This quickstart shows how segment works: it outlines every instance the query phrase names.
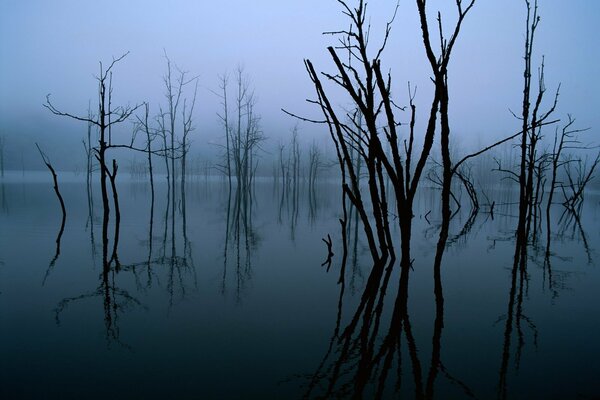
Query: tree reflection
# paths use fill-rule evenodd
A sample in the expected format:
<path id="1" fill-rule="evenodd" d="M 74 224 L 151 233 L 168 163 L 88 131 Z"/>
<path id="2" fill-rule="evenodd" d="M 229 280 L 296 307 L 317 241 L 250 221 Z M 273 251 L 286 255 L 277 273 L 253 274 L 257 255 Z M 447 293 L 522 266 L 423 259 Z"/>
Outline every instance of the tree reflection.
<path id="1" fill-rule="evenodd" d="M 450 219 L 448 215 L 442 222 L 433 265 L 435 308 L 431 356 L 428 366 L 420 355 L 416 335 L 413 331 L 409 310 L 409 279 L 412 268 L 394 268 L 397 260 L 392 256 L 389 261 L 376 260 L 367 279 L 360 301 L 346 326 L 342 327 L 343 304 L 346 281 L 343 273 L 340 278 L 340 290 L 336 323 L 327 351 L 316 371 L 310 378 L 304 398 L 385 398 L 407 392 L 403 366 L 407 362 L 412 379 L 413 397 L 417 399 L 434 399 L 436 382 L 440 372 L 450 381 L 460 388 L 464 396 L 476 397 L 468 386 L 450 374 L 442 362 L 442 337 L 444 325 L 444 301 L 441 271 L 442 261 L 447 243 Z M 392 303 L 387 295 L 394 285 L 390 284 L 395 276 L 399 279 L 395 298 Z M 353 272 L 350 280 L 354 280 Z"/>
<path id="2" fill-rule="evenodd" d="M 136 282 L 140 283 L 137 275 L 145 269 L 146 279 L 145 289 L 151 289 L 154 285 L 159 286 L 161 282 L 160 274 L 166 274 L 165 287 L 169 297 L 168 304 L 170 309 L 177 302 L 185 300 L 189 291 L 197 287 L 197 276 L 192 251 L 192 246 L 187 233 L 187 213 L 186 204 L 183 200 L 178 208 L 181 221 L 180 227 L 181 231 L 177 230 L 172 212 L 173 208 L 171 203 L 173 196 L 170 190 L 167 190 L 167 199 L 163 221 L 163 228 L 160 240 L 160 246 L 155 255 L 154 248 L 154 202 L 151 203 L 148 230 L 147 257 L 142 261 L 121 266 L 122 270 L 131 271 L 136 277 Z"/>
<path id="3" fill-rule="evenodd" d="M 227 273 L 229 263 L 233 260 L 234 268 L 234 276 L 233 281 L 236 301 L 241 301 L 243 292 L 245 290 L 247 283 L 252 277 L 252 261 L 254 252 L 260 244 L 261 238 L 259 234 L 254 227 L 252 217 L 254 204 L 251 192 L 236 190 L 233 199 L 231 191 L 228 191 L 226 229 L 224 241 L 223 262 L 223 271 L 220 290 L 222 294 L 226 294 L 229 283 Z"/>
<path id="4" fill-rule="evenodd" d="M 120 225 L 120 219 L 116 219 L 114 229 L 114 236 L 113 245 L 110 258 L 109 257 L 109 248 L 108 235 L 103 235 L 102 250 L 102 270 L 98 287 L 94 290 L 77 296 L 65 298 L 59 302 L 55 310 L 55 315 L 56 323 L 60 325 L 60 317 L 67 307 L 73 303 L 82 300 L 93 298 L 98 298 L 102 299 L 105 336 L 108 345 L 114 342 L 129 348 L 120 338 L 119 321 L 119 314 L 129 307 L 134 305 L 138 306 L 142 305 L 140 301 L 134 297 L 126 290 L 119 287 L 117 281 L 117 276 L 121 270 L 121 266 L 118 256 L 118 245 Z M 103 226 L 103 232 L 108 232 L 108 226 Z M 104 224 L 108 224 L 108 218 L 103 218 Z"/>

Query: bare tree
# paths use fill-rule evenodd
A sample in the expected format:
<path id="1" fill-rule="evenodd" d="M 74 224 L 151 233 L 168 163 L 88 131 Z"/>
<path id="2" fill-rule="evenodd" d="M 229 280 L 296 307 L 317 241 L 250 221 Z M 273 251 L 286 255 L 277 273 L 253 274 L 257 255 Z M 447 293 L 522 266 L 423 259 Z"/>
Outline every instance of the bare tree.
<path id="1" fill-rule="evenodd" d="M 359 1 L 357 8 L 351 8 L 345 1 L 340 0 L 343 11 L 352 21 L 349 29 L 329 33 L 338 36 L 340 44 L 337 48 L 329 47 L 328 51 L 336 67 L 335 73 L 317 73 L 311 61 L 305 60 L 306 69 L 316 89 L 317 99 L 310 102 L 318 105 L 325 118 L 319 121 L 302 118 L 307 121 L 326 124 L 336 148 L 338 160 L 342 174 L 342 186 L 345 195 L 359 212 L 371 253 L 379 266 L 383 266 L 389 257 L 395 257 L 389 226 L 386 182 L 389 178 L 395 198 L 393 206 L 396 210 L 401 236 L 401 267 L 405 269 L 411 266 L 410 247 L 414 201 L 422 174 L 433 145 L 438 113 L 441 117 L 442 133 L 442 146 L 445 181 L 449 184 L 452 172 L 448 146 L 449 138 L 447 68 L 452 50 L 464 18 L 473 5 L 472 0 L 466 8 L 457 0 L 459 18 L 449 42 L 445 41 L 441 32 L 441 53 L 438 58 L 433 53 L 424 1 L 417 0 L 425 48 L 434 73 L 435 90 L 423 139 L 423 146 L 418 154 L 414 147 L 416 108 L 413 102 L 414 94 L 409 91 L 410 119 L 404 148 L 401 149 L 399 108 L 392 97 L 392 82 L 391 73 L 383 74 L 381 64 L 381 58 L 386 46 L 398 5 L 391 20 L 387 23 L 383 40 L 372 56 L 368 44 L 370 27 L 366 22 L 366 6 L 364 1 Z M 349 96 L 355 109 L 350 112 L 337 110 L 329 99 L 322 78 L 342 88 Z M 366 200 L 360 187 L 353 154 L 362 158 L 367 176 Z M 342 61 L 338 50 L 347 52 L 349 61 Z M 367 201 L 371 204 L 373 218 L 366 213 Z M 449 185 L 443 202 L 448 205 Z"/>
<path id="2" fill-rule="evenodd" d="M 197 77 L 188 78 L 188 72 L 172 64 L 165 50 L 164 56 L 168 67 L 162 81 L 165 87 L 166 113 L 161 110 L 158 118 L 159 124 L 159 133 L 163 138 L 163 148 L 166 166 L 168 173 L 169 193 L 168 201 L 171 213 L 171 232 L 172 258 L 175 257 L 175 223 L 176 195 L 176 159 L 180 162 L 180 173 L 182 212 L 184 212 L 185 202 L 185 179 L 187 156 L 189 148 L 189 134 L 193 129 L 193 110 L 195 105 L 197 89 Z M 186 86 L 196 81 L 193 99 L 189 105 L 184 92 Z M 182 106 L 181 113 L 182 121 L 178 122 L 178 114 Z"/>
<path id="3" fill-rule="evenodd" d="M 193 113 L 196 101 L 198 82 L 196 78 L 192 100 L 188 105 L 187 99 L 184 99 L 182 114 L 182 118 L 183 124 L 181 141 L 180 145 L 181 149 L 181 181 L 182 201 L 185 201 L 185 189 L 186 169 L 187 157 L 190 146 L 190 142 L 189 135 L 195 128 L 193 124 Z"/>
<path id="4" fill-rule="evenodd" d="M 234 100 L 234 109 L 233 116 L 229 109 L 228 76 L 224 74 L 220 79 L 220 93 L 215 93 L 221 98 L 222 112 L 218 114 L 225 131 L 224 164 L 221 168 L 227 176 L 230 190 L 232 186 L 232 176 L 236 177 L 238 190 L 249 191 L 259 162 L 257 154 L 261 144 L 265 139 L 260 126 L 260 118 L 255 111 L 256 98 L 250 86 L 249 79 L 245 74 L 243 68 L 239 67 L 236 72 L 236 92 Z"/>
<path id="5" fill-rule="evenodd" d="M 157 136 L 156 130 L 151 128 L 149 124 L 149 104 L 144 102 L 144 117 L 142 118 L 138 116 L 137 119 L 137 130 L 141 131 L 145 134 L 146 144 L 146 149 L 148 164 L 148 171 L 150 183 L 151 193 L 151 207 L 153 210 L 155 196 L 154 181 L 153 167 L 152 158 L 153 152 L 152 147 L 152 143 Z"/>
<path id="6" fill-rule="evenodd" d="M 544 63 L 543 59 L 539 69 L 538 90 L 532 109 L 531 99 L 532 95 L 532 84 L 531 80 L 532 70 L 532 62 L 535 34 L 539 21 L 537 0 L 534 0 L 533 9 L 529 0 L 525 0 L 527 10 L 526 23 L 526 34 L 524 56 L 524 79 L 522 113 L 520 117 L 522 121 L 522 128 L 520 148 L 520 162 L 518 178 L 519 184 L 519 216 L 517 230 L 517 245 L 516 252 L 520 253 L 522 266 L 525 261 L 526 248 L 533 214 L 534 176 L 536 161 L 539 155 L 537 151 L 537 145 L 541 138 L 541 128 L 554 111 L 557 103 L 560 87 L 556 91 L 553 103 L 545 113 L 540 109 L 546 90 L 544 79 Z"/>
<path id="7" fill-rule="evenodd" d="M 314 191 L 315 185 L 319 171 L 322 167 L 322 159 L 321 161 L 322 156 L 321 152 L 319 148 L 314 141 L 309 148 L 309 162 L 308 183 L 310 192 Z"/>
<path id="8" fill-rule="evenodd" d="M 59 237 L 56 242 L 59 243 L 63 232 L 66 218 L 66 210 L 64 200 L 60 192 L 58 184 L 58 178 L 55 170 L 51 164 L 49 159 L 45 153 L 41 149 L 36 142 L 36 146 L 44 163 L 52 175 L 53 179 L 54 186 L 53 187 L 60 204 L 62 213 L 62 222 Z"/>
<path id="9" fill-rule="evenodd" d="M 112 68 L 129 53 L 126 53 L 117 58 L 114 58 L 106 69 L 100 61 L 100 72 L 96 79 L 99 83 L 98 92 L 98 111 L 97 115 L 90 117 L 90 115 L 83 117 L 61 111 L 54 106 L 50 100 L 50 95 L 47 95 L 44 106 L 54 114 L 85 122 L 98 128 L 99 134 L 98 146 L 93 149 L 100 165 L 100 182 L 102 197 L 103 211 L 103 241 L 108 243 L 108 234 L 107 232 L 110 208 L 109 204 L 107 183 L 108 171 L 106 160 L 107 149 L 121 147 L 134 148 L 133 143 L 120 145 L 112 143 L 112 127 L 127 120 L 139 106 L 124 106 L 112 107 Z"/>
<path id="10" fill-rule="evenodd" d="M 229 191 L 231 191 L 232 185 L 231 148 L 230 141 L 232 137 L 229 119 L 229 113 L 227 96 L 229 75 L 225 74 L 219 77 L 220 83 L 219 87 L 222 93 L 217 94 L 221 99 L 221 104 L 223 108 L 223 114 L 217 114 L 224 128 L 225 134 L 225 141 L 226 141 L 224 154 L 225 162 L 225 166 L 224 166 L 228 181 Z"/>
<path id="11" fill-rule="evenodd" d="M 564 197 L 563 205 L 570 211 L 574 213 L 579 213 L 575 210 L 582 204 L 584 191 L 588 183 L 593 179 L 595 170 L 600 162 L 600 153 L 598 153 L 591 163 L 589 167 L 587 161 L 580 158 L 576 159 L 569 159 L 564 162 L 564 169 L 568 183 L 562 184 L 561 187 Z"/>
<path id="12" fill-rule="evenodd" d="M 465 17 L 474 5 L 475 0 L 469 0 L 466 7 L 463 7 L 463 0 L 456 0 L 458 18 L 450 38 L 446 39 L 443 32 L 442 15 L 438 12 L 437 18 L 440 44 L 440 52 L 438 56 L 434 53 L 427 13 L 425 0 L 416 0 L 425 50 L 434 76 L 435 95 L 439 103 L 441 151 L 443 170 L 442 201 L 442 211 L 443 219 L 450 220 L 450 199 L 451 183 L 453 172 L 450 154 L 450 130 L 448 114 L 449 101 L 448 80 L 448 67 L 451 54 Z M 435 117 L 430 114 L 430 123 L 432 116 L 435 123 Z"/>

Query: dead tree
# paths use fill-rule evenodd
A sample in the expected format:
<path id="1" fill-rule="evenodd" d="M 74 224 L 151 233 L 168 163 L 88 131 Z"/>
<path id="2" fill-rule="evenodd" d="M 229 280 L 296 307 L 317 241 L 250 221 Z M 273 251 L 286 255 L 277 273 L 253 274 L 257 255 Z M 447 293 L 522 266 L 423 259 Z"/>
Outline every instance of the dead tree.
<path id="1" fill-rule="evenodd" d="M 564 164 L 564 169 L 568 182 L 561 185 L 564 198 L 563 205 L 571 212 L 578 214 L 577 210 L 582 203 L 584 191 L 588 183 L 593 179 L 595 170 L 600 162 L 600 154 L 599 152 L 588 168 L 587 161 L 588 160 L 576 159 L 567 160 Z"/>
<path id="2" fill-rule="evenodd" d="M 170 145 L 168 151 L 165 145 L 165 152 L 168 156 L 170 161 L 170 172 L 171 176 L 170 183 L 170 191 L 172 199 L 171 206 L 172 230 L 174 233 L 175 205 L 175 186 L 176 178 L 175 163 L 176 157 L 175 140 L 176 132 L 175 134 L 177 114 L 185 82 L 185 72 L 180 71 L 179 75 L 174 82 L 172 75 L 172 69 L 170 60 L 165 52 L 165 57 L 167 64 L 167 71 L 163 79 L 165 87 L 165 95 L 167 102 L 168 130 Z"/>
<path id="3" fill-rule="evenodd" d="M 575 121 L 571 115 L 568 115 L 568 121 L 562 129 L 560 135 L 557 127 L 556 129 L 554 139 L 553 148 L 551 156 L 551 181 L 549 189 L 546 210 L 547 234 L 547 253 L 549 252 L 550 232 L 550 212 L 556 188 L 558 183 L 557 179 L 559 167 L 563 165 L 562 157 L 564 148 L 575 146 L 579 143 L 575 137 L 576 134 L 583 130 L 571 129 Z"/>
<path id="4" fill-rule="evenodd" d="M 542 126 L 558 121 L 548 121 L 554 111 L 557 104 L 560 86 L 556 90 L 553 101 L 547 111 L 542 111 L 542 104 L 546 90 L 544 79 L 544 64 L 543 57 L 539 72 L 537 94 L 533 98 L 532 79 L 532 61 L 535 35 L 539 21 L 537 0 L 533 1 L 533 10 L 530 0 L 525 0 L 526 10 L 526 30 L 524 52 L 523 91 L 521 116 L 516 117 L 521 120 L 522 126 L 519 147 L 519 166 L 518 173 L 509 170 L 510 176 L 518 182 L 519 188 L 519 208 L 515 249 L 511 274 L 511 287 L 509 295 L 505 326 L 504 341 L 498 388 L 498 398 L 506 398 L 507 378 L 507 367 L 509 363 L 512 333 L 515 327 L 519 336 L 517 355 L 517 364 L 523 341 L 520 325 L 524 288 L 527 284 L 527 253 L 532 225 L 536 226 L 537 211 L 535 183 L 537 170 L 539 183 L 541 179 L 541 163 L 547 162 L 544 155 L 538 151 L 538 145 L 542 138 Z"/>
<path id="5" fill-rule="evenodd" d="M 152 143 L 156 137 L 156 132 L 150 127 L 149 122 L 149 104 L 144 102 L 144 118 L 137 117 L 138 129 L 142 131 L 145 135 L 146 143 L 146 150 L 148 162 L 148 170 L 150 183 L 151 193 L 151 207 L 153 210 L 155 194 L 154 184 L 153 167 L 152 158 L 153 152 L 152 147 Z"/>
<path id="6" fill-rule="evenodd" d="M 66 217 L 66 210 L 64 200 L 60 192 L 58 184 L 58 178 L 56 173 L 48 158 L 45 153 L 44 153 L 36 142 L 36 146 L 44 163 L 51 173 L 53 178 L 53 187 L 60 204 L 62 213 L 62 221 L 61 225 L 60 232 L 57 239 L 57 243 L 60 243 L 60 238 L 64 230 L 65 223 Z"/>
<path id="7" fill-rule="evenodd" d="M 167 127 L 166 128 L 165 114 L 162 109 L 162 107 L 159 108 L 159 113 L 156 118 L 156 120 L 158 127 L 158 134 L 162 140 L 162 145 L 161 154 L 163 158 L 165 165 L 168 193 L 170 199 L 171 175 L 169 163 L 169 149 L 167 141 L 168 140 Z"/>
<path id="8" fill-rule="evenodd" d="M 231 191 L 232 186 L 231 147 L 230 143 L 231 137 L 231 129 L 229 119 L 229 115 L 227 95 L 228 85 L 228 75 L 226 73 L 220 77 L 220 86 L 221 94 L 217 94 L 221 99 L 221 104 L 223 108 L 223 114 L 217 114 L 219 119 L 220 119 L 225 131 L 225 141 L 226 141 L 224 154 L 225 162 L 225 172 L 227 176 L 229 191 Z"/>
<path id="9" fill-rule="evenodd" d="M 300 160 L 300 148 L 298 140 L 298 126 L 296 125 L 292 130 L 292 135 L 290 143 L 289 153 L 289 165 L 291 169 L 292 198 L 296 202 L 299 189 L 299 182 Z"/>
<path id="10" fill-rule="evenodd" d="M 106 153 L 109 148 L 124 147 L 133 148 L 133 144 L 125 145 L 121 145 L 112 143 L 112 127 L 127 120 L 139 106 L 120 106 L 112 108 L 112 68 L 129 53 L 126 53 L 121 56 L 112 60 L 108 67 L 104 68 L 102 62 L 100 62 L 100 73 L 96 78 L 99 84 L 98 95 L 98 113 L 93 117 L 88 116 L 82 117 L 72 114 L 60 111 L 50 102 L 50 95 L 47 95 L 44 106 L 54 114 L 60 116 L 65 116 L 77 120 L 82 121 L 97 127 L 99 132 L 98 147 L 94 148 L 100 167 L 100 182 L 102 197 L 103 211 L 103 241 L 108 243 L 108 235 L 107 230 L 110 210 L 108 194 L 107 179 Z"/>
<path id="11" fill-rule="evenodd" d="M 184 99 L 182 114 L 182 122 L 183 120 L 181 143 L 180 142 L 181 152 L 181 187 L 182 203 L 185 203 L 185 193 L 186 171 L 186 165 L 187 157 L 190 147 L 190 142 L 189 135 L 195 128 L 193 124 L 193 113 L 195 105 L 198 85 L 198 81 L 196 78 L 192 101 L 188 106 L 187 99 Z M 184 204 L 183 208 L 185 208 Z"/>
<path id="12" fill-rule="evenodd" d="M 171 212 L 171 237 L 173 258 L 175 254 L 175 224 L 176 196 L 176 160 L 181 163 L 180 179 L 181 185 L 181 196 L 185 196 L 185 180 L 187 153 L 189 149 L 189 134 L 193 129 L 192 116 L 197 90 L 197 77 L 188 78 L 188 72 L 172 64 L 165 50 L 164 56 L 167 64 L 167 69 L 163 79 L 165 89 L 166 107 L 166 112 L 160 111 L 159 118 L 159 126 L 160 134 L 163 138 L 163 148 L 169 183 L 168 206 Z M 184 95 L 184 88 L 192 82 L 196 82 L 193 100 L 189 106 Z M 182 122 L 178 122 L 178 114 L 181 109 Z M 175 75 L 173 68 L 177 71 Z M 178 136 L 177 132 L 182 132 Z M 184 201 L 182 197 L 182 206 Z"/>
<path id="13" fill-rule="evenodd" d="M 309 148 L 309 160 L 308 183 L 310 194 L 314 191 L 318 173 L 319 169 L 322 167 L 321 154 L 319 148 L 314 141 Z"/>
<path id="14" fill-rule="evenodd" d="M 449 110 L 448 69 L 451 54 L 465 17 L 474 5 L 475 0 L 468 1 L 468 5 L 463 8 L 463 0 L 456 0 L 458 18 L 450 38 L 446 39 L 443 32 L 442 15 L 438 12 L 437 18 L 440 44 L 440 54 L 436 55 L 433 48 L 425 0 L 416 0 L 419 15 L 424 47 L 432 70 L 436 96 L 439 103 L 441 152 L 443 169 L 442 190 L 442 218 L 449 221 L 451 213 L 450 209 L 451 183 L 453 171 L 450 153 L 450 128 L 448 114 Z"/>
<path id="15" fill-rule="evenodd" d="M 248 80 L 241 66 L 236 73 L 236 82 L 235 111 L 233 123 L 228 124 L 229 118 L 227 108 L 227 87 L 226 80 L 222 80 L 223 96 L 222 94 L 224 111 L 221 117 L 224 125 L 226 124 L 226 132 L 229 136 L 226 143 L 227 171 L 233 170 L 237 183 L 237 188 L 245 193 L 249 192 L 258 163 L 258 151 L 265 138 L 260 127 L 260 116 L 255 113 L 256 98 Z"/>
<path id="16" fill-rule="evenodd" d="M 537 0 L 534 0 L 533 9 L 529 0 L 525 0 L 527 9 L 526 24 L 526 34 L 524 54 L 524 78 L 522 112 L 520 118 L 522 122 L 522 129 L 520 147 L 520 161 L 518 178 L 519 184 L 519 215 L 517 229 L 517 243 L 516 252 L 520 254 L 520 262 L 525 263 L 526 248 L 529 237 L 534 205 L 533 206 L 535 162 L 538 156 L 537 145 L 541 138 L 541 128 L 554 111 L 557 103 L 560 87 L 556 91 L 553 103 L 545 113 L 541 109 L 542 103 L 546 90 L 544 79 L 544 63 L 543 59 L 539 70 L 538 89 L 532 109 L 531 101 L 532 95 L 532 62 L 535 34 L 539 21 Z"/>
<path id="17" fill-rule="evenodd" d="M 369 27 L 366 22 L 366 4 L 361 0 L 356 8 L 352 8 L 344 1 L 340 0 L 343 11 L 352 21 L 349 29 L 329 33 L 339 36 L 340 44 L 337 48 L 329 46 L 328 50 L 336 68 L 334 73 L 317 73 L 311 61 L 305 60 L 306 68 L 317 93 L 317 98 L 312 102 L 318 105 L 324 116 L 324 121 L 306 120 L 326 124 L 336 148 L 337 155 L 342 174 L 342 186 L 345 195 L 359 212 L 370 251 L 378 266 L 384 266 L 388 257 L 395 257 L 389 226 L 386 180 L 390 181 L 393 192 L 401 237 L 401 268 L 410 268 L 410 241 L 412 229 L 413 204 L 422 174 L 433 145 L 439 112 L 442 119 L 445 176 L 448 176 L 451 167 L 448 150 L 449 130 L 447 119 L 447 67 L 452 49 L 464 18 L 472 6 L 472 1 L 465 10 L 458 1 L 459 18 L 453 35 L 448 43 L 442 42 L 441 55 L 439 59 L 432 53 L 424 1 L 417 1 L 420 16 L 424 42 L 434 73 L 435 90 L 423 139 L 423 146 L 418 153 L 414 146 L 416 108 L 413 103 L 414 94 L 409 95 L 411 116 L 404 148 L 400 148 L 398 108 L 392 97 L 392 74 L 383 75 L 381 63 L 381 58 L 386 46 L 394 17 L 387 23 L 383 42 L 372 56 L 368 48 Z M 356 111 L 351 113 L 338 110 L 329 99 L 322 78 L 342 88 L 349 96 Z M 352 153 L 357 154 L 362 160 L 367 176 L 367 188 L 364 193 L 360 188 Z M 338 50 L 347 51 L 348 61 L 342 61 Z M 368 215 L 366 210 L 369 203 L 372 209 L 372 215 Z M 358 115 L 362 124 L 356 123 Z"/>
<path id="18" fill-rule="evenodd" d="M 93 170 L 93 166 L 94 154 L 92 142 L 92 128 L 94 127 L 93 123 L 88 121 L 87 126 L 87 138 L 83 140 L 84 149 L 86 154 L 86 187 L 88 192 L 88 196 L 91 196 L 92 187 L 91 183 Z M 88 105 L 88 117 L 90 120 L 94 118 L 91 110 L 91 105 Z"/>
<path id="19" fill-rule="evenodd" d="M 61 207 L 62 215 L 61 224 L 56 240 L 56 250 L 54 256 L 50 262 L 42 284 L 43 286 L 46 280 L 50 274 L 60 254 L 61 243 L 61 239 L 64 231 L 66 219 L 66 211 L 64 201 L 59 189 L 58 182 L 58 178 L 55 170 L 51 164 L 49 159 L 45 153 L 44 153 L 36 142 L 36 146 L 44 163 L 51 173 L 53 178 L 53 187 L 59 201 Z"/>

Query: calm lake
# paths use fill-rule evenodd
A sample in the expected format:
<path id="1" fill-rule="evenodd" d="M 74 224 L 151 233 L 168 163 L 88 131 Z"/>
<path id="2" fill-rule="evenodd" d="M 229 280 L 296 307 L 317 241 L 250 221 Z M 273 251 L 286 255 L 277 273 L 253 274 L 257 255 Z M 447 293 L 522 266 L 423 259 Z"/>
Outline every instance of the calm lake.
<path id="1" fill-rule="evenodd" d="M 545 261 L 545 230 L 538 245 L 530 247 L 527 271 L 512 279 L 516 206 L 510 192 L 501 188 L 488 193 L 497 203 L 493 219 L 484 208 L 471 220 L 465 205 L 451 221 L 450 238 L 442 263 L 443 310 L 435 306 L 433 262 L 439 231 L 439 191 L 423 188 L 415 213 L 412 244 L 413 266 L 407 293 L 400 288 L 398 265 L 390 270 L 388 285 L 381 286 L 369 317 L 363 300 L 368 292 L 372 261 L 353 212 L 349 210 L 348 251 L 343 282 L 339 284 L 342 252 L 340 219 L 342 212 L 339 181 L 319 181 L 313 193 L 303 183 L 294 191 L 275 185 L 272 179 L 257 180 L 252 195 L 244 199 L 229 191 L 222 178 L 192 178 L 186 187 L 186 202 L 177 197 L 173 220 L 165 177 L 156 177 L 156 201 L 151 211 L 149 183 L 118 177 L 121 214 L 118 247 L 113 249 L 114 217 L 109 228 L 109 249 L 103 249 L 100 190 L 93 185 L 93 208 L 90 213 L 85 177 L 60 173 L 59 179 L 67 210 L 66 225 L 56 252 L 61 215 L 49 172 L 10 173 L 0 181 L 0 399 L 168 398 L 239 399 L 361 398 L 598 399 L 600 394 L 600 276 L 597 253 L 600 248 L 600 193 L 589 190 L 579 220 L 566 215 L 561 220 L 562 206 L 553 207 L 552 256 Z M 394 306 L 405 296 L 409 311 L 398 322 Z M 334 255 L 330 267 L 323 265 L 328 253 L 323 238 L 332 237 Z M 103 250 L 115 259 L 109 271 L 103 267 Z"/>

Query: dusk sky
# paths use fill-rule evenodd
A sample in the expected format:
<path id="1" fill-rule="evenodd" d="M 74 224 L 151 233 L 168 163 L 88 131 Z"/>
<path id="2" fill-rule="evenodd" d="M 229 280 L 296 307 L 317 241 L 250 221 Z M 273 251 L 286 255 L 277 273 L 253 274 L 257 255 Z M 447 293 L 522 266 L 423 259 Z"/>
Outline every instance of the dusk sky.
<path id="1" fill-rule="evenodd" d="M 216 114 L 220 101 L 210 90 L 218 90 L 218 75 L 242 65 L 253 83 L 258 99 L 257 110 L 261 115 L 264 134 L 271 139 L 288 134 L 295 121 L 281 112 L 280 107 L 310 117 L 319 117 L 319 111 L 304 102 L 314 91 L 304 69 L 303 59 L 310 58 L 319 70 L 333 71 L 325 47 L 336 42 L 331 36 L 323 36 L 322 32 L 347 28 L 348 24 L 335 0 L 177 1 L 112 1 L 96 2 L 71 0 L 41 1 L 3 0 L 0 4 L 0 134 L 7 136 L 7 149 L 30 152 L 36 139 L 50 150 L 55 139 L 64 144 L 64 148 L 79 149 L 85 129 L 83 124 L 53 116 L 42 105 L 49 92 L 57 108 L 77 114 L 85 114 L 89 100 L 96 101 L 96 74 L 99 60 L 106 63 L 126 52 L 131 52 L 114 70 L 115 104 L 135 104 L 148 101 L 153 112 L 164 102 L 162 76 L 165 71 L 164 50 L 179 67 L 200 78 L 196 118 L 195 145 L 199 150 L 221 134 Z M 509 113 L 509 108 L 519 113 L 522 87 L 522 61 L 526 11 L 524 0 L 479 0 L 466 20 L 450 64 L 450 111 L 453 133 L 458 143 L 481 143 L 518 131 L 519 122 Z M 548 97 L 562 84 L 557 117 L 564 118 L 570 112 L 577 118 L 579 127 L 593 127 L 588 137 L 594 139 L 600 126 L 598 109 L 600 88 L 598 50 L 600 2 L 592 0 L 539 0 L 541 22 L 538 29 L 535 55 L 536 65 L 545 54 Z M 428 112 L 433 86 L 428 80 L 431 72 L 425 58 L 414 1 L 402 0 L 383 60 L 384 67 L 391 69 L 397 103 L 405 105 L 407 81 L 418 87 L 416 103 L 422 113 Z M 374 0 L 369 3 L 374 49 L 379 42 L 386 20 L 393 14 L 395 2 Z M 437 10 L 441 9 L 445 24 L 449 28 L 456 17 L 454 1 L 431 0 L 428 4 L 433 27 Z M 305 138 L 327 141 L 329 135 L 318 126 L 300 125 Z M 337 101 L 342 105 L 348 100 L 340 97 Z"/>

